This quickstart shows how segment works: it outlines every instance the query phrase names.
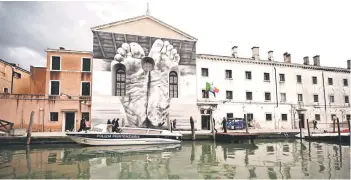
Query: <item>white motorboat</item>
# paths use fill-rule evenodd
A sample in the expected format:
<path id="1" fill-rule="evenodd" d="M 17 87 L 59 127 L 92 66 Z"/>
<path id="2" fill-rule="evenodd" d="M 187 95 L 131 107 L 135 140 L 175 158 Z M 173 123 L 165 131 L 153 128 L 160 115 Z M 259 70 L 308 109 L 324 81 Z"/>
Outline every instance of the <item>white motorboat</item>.
<path id="1" fill-rule="evenodd" d="M 119 127 L 118 133 L 114 132 L 109 132 L 106 124 L 100 124 L 96 126 L 91 130 L 80 132 L 67 132 L 66 134 L 70 139 L 79 144 L 97 146 L 132 145 L 139 145 L 162 144 L 174 144 L 181 143 L 182 138 L 182 134 L 179 132 L 172 132 L 167 130 L 157 129 L 139 128 L 123 127 Z"/>

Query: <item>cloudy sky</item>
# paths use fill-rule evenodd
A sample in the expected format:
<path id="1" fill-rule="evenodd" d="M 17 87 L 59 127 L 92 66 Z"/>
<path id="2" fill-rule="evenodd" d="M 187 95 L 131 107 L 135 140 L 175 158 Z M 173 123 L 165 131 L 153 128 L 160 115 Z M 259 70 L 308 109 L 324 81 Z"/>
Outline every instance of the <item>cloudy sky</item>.
<path id="1" fill-rule="evenodd" d="M 261 58 L 267 58 L 267 52 L 272 49 L 276 60 L 282 61 L 284 52 L 291 52 L 292 62 L 301 63 L 304 56 L 310 56 L 310 63 L 313 55 L 321 55 L 321 65 L 341 67 L 346 67 L 346 60 L 351 58 L 351 17 L 349 9 L 351 1 L 345 0 L 245 0 L 149 0 L 151 15 L 198 38 L 197 53 L 229 55 L 231 46 L 235 45 L 239 46 L 238 52 L 240 57 L 251 57 L 251 47 L 259 45 Z M 45 49 L 63 47 L 76 50 L 92 50 L 92 35 L 90 27 L 144 14 L 146 10 L 146 0 L 117 0 L 102 2 L 85 1 L 77 2 L 0 2 L 0 58 L 10 62 L 19 63 L 22 68 L 29 69 L 29 65 L 45 65 Z"/>

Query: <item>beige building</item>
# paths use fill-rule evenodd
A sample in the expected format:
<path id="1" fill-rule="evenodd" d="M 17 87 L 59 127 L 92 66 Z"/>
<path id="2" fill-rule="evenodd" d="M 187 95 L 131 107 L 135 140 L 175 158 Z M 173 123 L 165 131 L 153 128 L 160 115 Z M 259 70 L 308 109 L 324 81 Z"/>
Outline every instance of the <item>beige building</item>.
<path id="1" fill-rule="evenodd" d="M 30 72 L 20 67 L 19 68 L 19 64 L 10 63 L 1 59 L 0 60 L 0 93 L 24 94 L 26 94 L 30 93 Z"/>
<path id="2" fill-rule="evenodd" d="M 35 111 L 33 127 L 33 131 L 59 131 L 74 130 L 79 128 L 79 120 L 83 117 L 90 119 L 92 63 L 92 53 L 87 51 L 81 51 L 67 50 L 63 48 L 57 49 L 47 49 L 47 62 L 46 67 L 30 67 L 31 76 L 28 76 L 29 82 L 27 86 L 28 92 L 19 94 L 0 94 L 0 119 L 13 122 L 15 127 L 20 127 L 24 128 L 28 127 L 30 115 L 31 111 Z"/>

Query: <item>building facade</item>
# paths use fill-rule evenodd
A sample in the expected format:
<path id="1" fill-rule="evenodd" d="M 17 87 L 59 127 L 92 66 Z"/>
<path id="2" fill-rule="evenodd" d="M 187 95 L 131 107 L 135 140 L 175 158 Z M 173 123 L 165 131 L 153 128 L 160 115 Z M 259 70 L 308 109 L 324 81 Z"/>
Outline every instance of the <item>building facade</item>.
<path id="1" fill-rule="evenodd" d="M 92 117 L 95 124 L 104 123 L 109 119 L 119 118 L 127 120 L 129 126 L 140 126 L 148 117 L 154 125 L 169 124 L 170 120 L 177 119 L 177 129 L 190 129 L 189 119 L 191 115 L 195 120 L 196 129 L 211 129 L 213 117 L 218 126 L 223 117 L 232 118 L 247 118 L 251 126 L 255 128 L 276 129 L 293 129 L 298 128 L 297 120 L 302 119 L 303 127 L 307 126 L 307 121 L 318 120 L 320 127 L 327 127 L 334 115 L 343 122 L 350 118 L 349 87 L 350 69 L 348 60 L 348 68 L 320 67 L 320 56 L 314 56 L 312 66 L 307 56 L 301 64 L 291 63 L 291 56 L 288 52 L 283 55 L 284 60 L 280 62 L 273 59 L 273 51 L 268 52 L 269 60 L 261 60 L 258 47 L 252 47 L 252 57 L 248 58 L 238 57 L 236 45 L 232 49 L 232 57 L 201 54 L 196 55 L 196 45 L 197 39 L 149 15 L 144 15 L 91 28 L 93 35 L 94 72 L 93 81 Z M 205 91 L 206 83 L 216 86 L 220 91 L 215 96 Z"/>
<path id="2" fill-rule="evenodd" d="M 46 67 L 30 67 L 31 74 L 29 78 L 30 82 L 27 87 L 31 92 L 20 94 L 0 94 L 0 119 L 15 123 L 15 128 L 28 128 L 30 115 L 32 111 L 34 112 L 33 131 L 68 131 L 79 129 L 79 120 L 84 117 L 89 120 L 90 115 L 92 76 L 92 53 L 87 51 L 81 51 L 67 50 L 63 48 L 57 49 L 47 49 L 47 60 Z"/>
<path id="3" fill-rule="evenodd" d="M 201 54 L 197 55 L 197 83 L 198 105 L 206 107 L 206 104 L 212 104 L 215 110 L 207 109 L 218 122 L 224 117 L 231 118 L 247 118 L 253 128 L 276 129 L 293 129 L 298 128 L 298 119 L 302 119 L 303 125 L 303 129 L 307 127 L 307 119 L 311 122 L 317 120 L 320 128 L 328 128 L 332 122 L 332 116 L 338 117 L 342 123 L 350 118 L 350 104 L 349 100 L 350 92 L 350 68 L 336 68 L 320 66 L 320 56 L 313 56 L 313 64 L 309 63 L 309 58 L 306 56 L 301 64 L 291 63 L 290 54 L 286 53 L 282 56 L 284 60 L 280 61 L 273 60 L 273 51 L 269 51 L 270 60 L 265 60 L 259 59 L 258 47 L 251 48 L 253 53 L 252 58 L 246 58 L 238 57 L 236 53 L 236 47 L 234 47 L 234 52 L 232 57 Z M 219 93 L 215 96 L 211 93 L 205 91 L 206 82 L 212 83 L 219 89 Z M 205 123 L 209 124 L 206 120 L 206 115 L 202 115 L 201 129 L 208 129 Z"/>
<path id="4" fill-rule="evenodd" d="M 30 72 L 20 67 L 19 68 L 19 64 L 10 63 L 6 61 L 0 59 L 0 93 L 24 94 L 28 94 L 30 91 Z"/>

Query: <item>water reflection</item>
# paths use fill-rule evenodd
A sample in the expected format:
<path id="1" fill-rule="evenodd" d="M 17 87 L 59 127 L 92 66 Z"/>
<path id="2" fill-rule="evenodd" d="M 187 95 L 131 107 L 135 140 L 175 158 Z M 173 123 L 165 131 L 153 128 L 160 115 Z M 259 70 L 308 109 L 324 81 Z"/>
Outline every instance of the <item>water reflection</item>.
<path id="1" fill-rule="evenodd" d="M 292 140 L 294 141 L 257 141 L 253 144 L 248 143 L 236 144 L 215 144 L 211 142 L 185 142 L 180 148 L 179 145 L 155 146 L 117 147 L 84 147 L 76 145 L 53 146 L 33 146 L 29 148 L 22 147 L 0 148 L 0 178 L 4 179 L 21 178 L 73 178 L 96 179 L 152 179 L 178 179 L 182 178 L 195 179 L 209 178 L 214 179 L 220 178 L 231 179 L 279 179 L 326 178 L 349 179 L 350 161 L 349 146 L 343 146 Z"/>

